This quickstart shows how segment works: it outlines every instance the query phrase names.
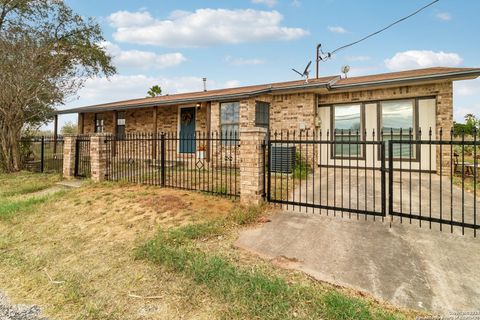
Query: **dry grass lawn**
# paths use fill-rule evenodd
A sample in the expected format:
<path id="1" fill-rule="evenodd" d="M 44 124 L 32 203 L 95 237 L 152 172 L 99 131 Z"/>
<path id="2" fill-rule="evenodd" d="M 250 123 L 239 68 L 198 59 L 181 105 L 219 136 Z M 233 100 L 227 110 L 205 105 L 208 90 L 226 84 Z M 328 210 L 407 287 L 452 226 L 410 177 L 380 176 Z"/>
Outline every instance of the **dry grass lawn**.
<path id="1" fill-rule="evenodd" d="M 94 185 L 71 191 L 37 207 L 36 213 L 19 216 L 6 223 L 0 223 L 0 285 L 13 299 L 23 303 L 40 305 L 46 314 L 59 319 L 210 319 L 215 310 L 222 309 L 201 288 L 193 286 L 190 280 L 180 278 L 143 261 L 133 259 L 134 248 L 153 236 L 160 225 L 164 227 L 175 226 L 216 217 L 229 211 L 235 205 L 231 200 L 189 192 L 156 188 L 104 184 Z"/>
<path id="2" fill-rule="evenodd" d="M 415 314 L 383 304 L 352 290 L 341 289 L 315 281 L 300 272 L 278 268 L 289 261 L 265 261 L 248 253 L 232 248 L 242 224 L 251 223 L 251 218 L 235 215 L 249 210 L 239 210 L 239 204 L 229 199 L 192 192 L 116 183 L 88 184 L 80 188 L 47 195 L 40 192 L 57 181 L 56 177 L 21 174 L 10 178 L 0 175 L 0 290 L 5 291 L 14 303 L 35 304 L 41 307 L 45 315 L 55 319 L 226 319 L 230 318 L 263 319 L 262 314 L 269 315 L 275 314 L 276 310 L 260 310 L 250 297 L 245 285 L 253 286 L 259 303 L 266 302 L 264 295 L 272 298 L 272 306 L 282 306 L 292 303 L 300 318 L 303 311 L 329 315 L 326 319 L 394 319 L 413 318 Z M 199 268 L 207 270 L 212 267 L 219 268 L 217 272 L 205 276 Z M 238 223 L 221 224 L 221 220 L 229 215 Z M 161 229 L 172 233 L 163 243 Z M 168 257 L 172 258 L 171 263 L 151 263 Z M 139 248 L 143 248 L 144 259 L 138 259 Z M 24 186 L 30 179 L 37 187 Z M 214 288 L 222 283 L 224 287 Z M 356 313 L 360 318 L 350 316 Z M 13 183 L 12 179 L 23 183 Z"/>

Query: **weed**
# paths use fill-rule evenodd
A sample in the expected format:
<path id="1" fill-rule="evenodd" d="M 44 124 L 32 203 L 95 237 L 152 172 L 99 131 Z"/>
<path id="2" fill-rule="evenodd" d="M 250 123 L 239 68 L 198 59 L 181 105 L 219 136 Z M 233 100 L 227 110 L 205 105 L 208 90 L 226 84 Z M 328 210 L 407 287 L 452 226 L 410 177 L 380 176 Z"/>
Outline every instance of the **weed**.
<path id="1" fill-rule="evenodd" d="M 37 197 L 29 198 L 24 200 L 20 200 L 14 201 L 4 200 L 0 202 L 0 220 L 6 220 L 12 217 L 16 214 L 20 212 L 25 212 L 33 209 L 36 205 L 41 204 L 46 202 L 49 197 L 43 196 L 45 197 Z"/>

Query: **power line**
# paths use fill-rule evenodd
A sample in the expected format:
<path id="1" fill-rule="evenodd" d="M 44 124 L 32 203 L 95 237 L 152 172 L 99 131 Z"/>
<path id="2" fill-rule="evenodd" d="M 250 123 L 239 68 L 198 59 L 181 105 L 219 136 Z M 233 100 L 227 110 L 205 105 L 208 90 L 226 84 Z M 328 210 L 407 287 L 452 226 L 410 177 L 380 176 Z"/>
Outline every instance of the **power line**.
<path id="1" fill-rule="evenodd" d="M 326 58 L 330 58 L 330 56 L 339 51 L 359 43 L 384 31 L 405 20 L 417 14 L 436 3 L 440 1 L 441 0 L 435 0 L 424 6 L 412 13 L 396 21 L 381 29 L 362 38 L 356 41 L 340 47 L 332 51 L 327 53 L 327 57 Z M 320 60 L 324 60 L 325 58 L 320 58 Z"/>

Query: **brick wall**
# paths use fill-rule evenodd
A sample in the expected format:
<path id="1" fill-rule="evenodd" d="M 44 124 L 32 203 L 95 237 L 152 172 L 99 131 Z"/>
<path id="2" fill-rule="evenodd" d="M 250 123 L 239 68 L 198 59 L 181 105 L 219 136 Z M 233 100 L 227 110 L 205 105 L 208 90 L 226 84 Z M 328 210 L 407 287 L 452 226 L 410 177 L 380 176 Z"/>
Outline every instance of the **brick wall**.
<path id="1" fill-rule="evenodd" d="M 299 124 L 304 124 L 304 128 L 311 130 L 315 129 L 315 123 L 316 95 L 313 93 L 297 93 L 293 94 L 288 94 L 276 95 L 272 97 L 270 113 L 270 128 L 271 132 L 284 130 L 297 131 L 301 129 Z"/>
<path id="2" fill-rule="evenodd" d="M 144 132 L 154 132 L 154 107 L 149 108 L 145 108 L 126 110 L 125 116 L 127 133 Z M 177 132 L 178 128 L 178 106 L 158 106 L 157 121 L 157 132 Z M 207 130 L 207 108 L 204 103 L 196 113 L 196 127 L 197 131 L 204 132 Z M 114 111 L 100 112 L 104 117 L 104 133 L 108 133 L 113 134 L 115 129 L 115 115 Z M 94 123 L 95 113 L 85 113 L 83 119 L 84 134 L 93 134 L 95 125 Z"/>

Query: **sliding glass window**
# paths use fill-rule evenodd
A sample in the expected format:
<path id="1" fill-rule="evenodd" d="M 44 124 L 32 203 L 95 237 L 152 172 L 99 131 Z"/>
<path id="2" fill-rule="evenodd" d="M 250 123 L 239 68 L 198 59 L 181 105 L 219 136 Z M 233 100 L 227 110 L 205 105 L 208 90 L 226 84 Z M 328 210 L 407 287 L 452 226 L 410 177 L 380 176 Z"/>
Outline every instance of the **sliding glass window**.
<path id="1" fill-rule="evenodd" d="M 414 100 L 399 100 L 395 101 L 389 101 L 381 102 L 380 105 L 381 121 L 380 126 L 382 134 L 382 140 L 388 142 L 389 140 L 404 141 L 410 141 L 414 139 L 415 135 L 415 113 Z M 409 143 L 393 143 L 393 159 L 411 159 L 416 157 L 414 145 Z M 386 143 L 386 156 L 388 159 L 389 149 L 388 143 Z"/>
<path id="2" fill-rule="evenodd" d="M 362 116 L 363 108 L 361 104 L 349 104 L 347 105 L 334 105 L 332 108 L 332 128 L 334 129 L 333 138 L 335 142 L 356 142 L 361 141 L 362 133 Z M 333 153 L 335 157 L 344 158 L 361 158 L 363 155 L 363 149 L 360 144 L 344 143 L 335 143 L 333 146 Z"/>

